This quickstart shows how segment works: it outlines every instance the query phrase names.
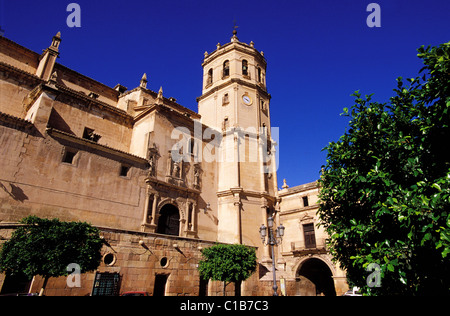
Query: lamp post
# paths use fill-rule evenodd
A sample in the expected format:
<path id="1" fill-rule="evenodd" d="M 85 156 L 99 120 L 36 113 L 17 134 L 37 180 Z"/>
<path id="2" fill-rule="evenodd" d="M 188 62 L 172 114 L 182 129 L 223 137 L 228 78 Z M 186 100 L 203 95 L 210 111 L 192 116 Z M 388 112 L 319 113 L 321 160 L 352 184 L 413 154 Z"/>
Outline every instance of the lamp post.
<path id="1" fill-rule="evenodd" d="M 263 223 L 260 228 L 260 234 L 263 244 L 271 246 L 272 255 L 273 275 L 273 289 L 274 291 L 273 296 L 278 296 L 277 291 L 276 277 L 275 264 L 274 246 L 280 244 L 284 235 L 285 228 L 282 224 L 276 228 L 276 236 L 274 236 L 273 226 L 274 222 L 273 218 L 274 217 L 270 216 L 267 221 L 268 227 L 266 227 Z M 266 236 L 268 237 L 267 242 L 266 241 Z"/>

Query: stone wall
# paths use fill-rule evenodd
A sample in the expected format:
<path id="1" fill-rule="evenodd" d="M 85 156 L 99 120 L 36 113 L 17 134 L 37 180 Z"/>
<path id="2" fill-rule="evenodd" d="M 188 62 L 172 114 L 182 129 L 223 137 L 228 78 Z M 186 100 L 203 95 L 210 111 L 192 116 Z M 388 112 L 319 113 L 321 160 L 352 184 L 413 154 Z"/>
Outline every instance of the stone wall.
<path id="1" fill-rule="evenodd" d="M 155 286 L 156 275 L 167 275 L 167 280 L 165 291 L 165 296 L 198 296 L 202 294 L 210 296 L 223 296 L 223 282 L 210 281 L 204 293 L 200 293 L 200 276 L 197 268 L 201 255 L 201 249 L 215 245 L 211 242 L 179 237 L 165 236 L 157 234 L 107 229 L 101 229 L 101 234 L 107 243 L 102 250 L 103 259 L 97 271 L 83 274 L 80 278 L 80 287 L 68 287 L 67 282 L 68 277 L 50 278 L 47 284 L 44 294 L 48 296 L 82 296 L 91 295 L 94 284 L 96 273 L 120 273 L 120 293 L 131 291 L 143 291 L 153 295 Z M 258 293 L 257 286 L 257 274 L 255 273 L 248 281 L 243 283 L 241 293 L 243 295 L 254 295 Z M 39 293 L 43 283 L 43 278 L 38 276 L 34 278 L 31 288 L 31 293 Z M 235 296 L 235 285 L 231 283 L 226 285 L 226 296 Z M 4 275 L 0 274 L 0 289 Z"/>

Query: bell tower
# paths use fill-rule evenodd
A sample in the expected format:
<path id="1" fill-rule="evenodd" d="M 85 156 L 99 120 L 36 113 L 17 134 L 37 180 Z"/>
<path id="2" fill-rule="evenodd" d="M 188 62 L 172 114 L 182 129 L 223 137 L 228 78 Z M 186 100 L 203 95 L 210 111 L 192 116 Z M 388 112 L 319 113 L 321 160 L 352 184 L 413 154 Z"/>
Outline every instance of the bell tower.
<path id="1" fill-rule="evenodd" d="M 237 33 L 235 29 L 230 42 L 224 45 L 217 44 L 217 49 L 211 53 L 205 52 L 203 65 L 203 82 L 202 95 L 198 99 L 199 112 L 202 116 L 202 123 L 217 129 L 225 129 L 229 127 L 239 127 L 243 128 L 269 126 L 270 122 L 269 115 L 269 108 L 270 96 L 267 92 L 266 85 L 266 73 L 267 63 L 262 52 L 258 52 L 254 47 L 254 43 L 246 44 L 239 41 L 237 37 Z"/>
<path id="2" fill-rule="evenodd" d="M 218 241 L 260 246 L 258 227 L 267 220 L 267 213 L 275 210 L 277 186 L 274 143 L 271 137 L 270 110 L 270 101 L 271 97 L 266 88 L 266 74 L 267 64 L 263 53 L 255 49 L 253 41 L 248 44 L 240 42 L 235 29 L 229 43 L 222 45 L 218 43 L 214 52 L 204 54 L 202 95 L 197 98 L 202 123 L 220 133 L 221 141 L 216 180 L 218 189 L 217 195 L 219 200 L 218 207 L 219 222 L 218 227 Z"/>

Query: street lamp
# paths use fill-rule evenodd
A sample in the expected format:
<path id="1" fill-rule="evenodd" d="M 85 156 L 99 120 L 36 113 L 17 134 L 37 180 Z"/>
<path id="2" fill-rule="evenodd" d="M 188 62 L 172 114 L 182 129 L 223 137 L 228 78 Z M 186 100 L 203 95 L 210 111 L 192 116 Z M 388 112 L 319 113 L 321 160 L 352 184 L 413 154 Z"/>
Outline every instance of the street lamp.
<path id="1" fill-rule="evenodd" d="M 274 246 L 280 244 L 284 235 L 285 228 L 282 224 L 276 228 L 276 236 L 274 236 L 273 227 L 274 221 L 272 215 L 267 219 L 268 227 L 266 227 L 263 223 L 260 228 L 260 234 L 263 244 L 267 245 L 271 245 L 272 256 L 273 274 L 273 288 L 274 292 L 273 296 L 278 296 L 277 291 L 275 263 Z M 268 236 L 267 243 L 266 240 L 267 235 Z"/>

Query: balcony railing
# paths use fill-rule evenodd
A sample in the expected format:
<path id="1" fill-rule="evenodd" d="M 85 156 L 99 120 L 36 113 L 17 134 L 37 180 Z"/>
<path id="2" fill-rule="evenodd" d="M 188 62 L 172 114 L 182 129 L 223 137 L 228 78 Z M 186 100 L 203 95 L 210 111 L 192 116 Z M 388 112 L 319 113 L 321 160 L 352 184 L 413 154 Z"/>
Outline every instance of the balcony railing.
<path id="1" fill-rule="evenodd" d="M 295 254 L 296 253 L 300 254 L 313 253 L 323 253 L 327 252 L 326 245 L 326 237 L 316 237 L 316 241 L 315 246 L 311 247 L 310 245 L 306 245 L 304 240 L 296 242 L 291 242 L 290 247 L 290 251 Z M 287 250 L 289 249 L 284 249 Z"/>

